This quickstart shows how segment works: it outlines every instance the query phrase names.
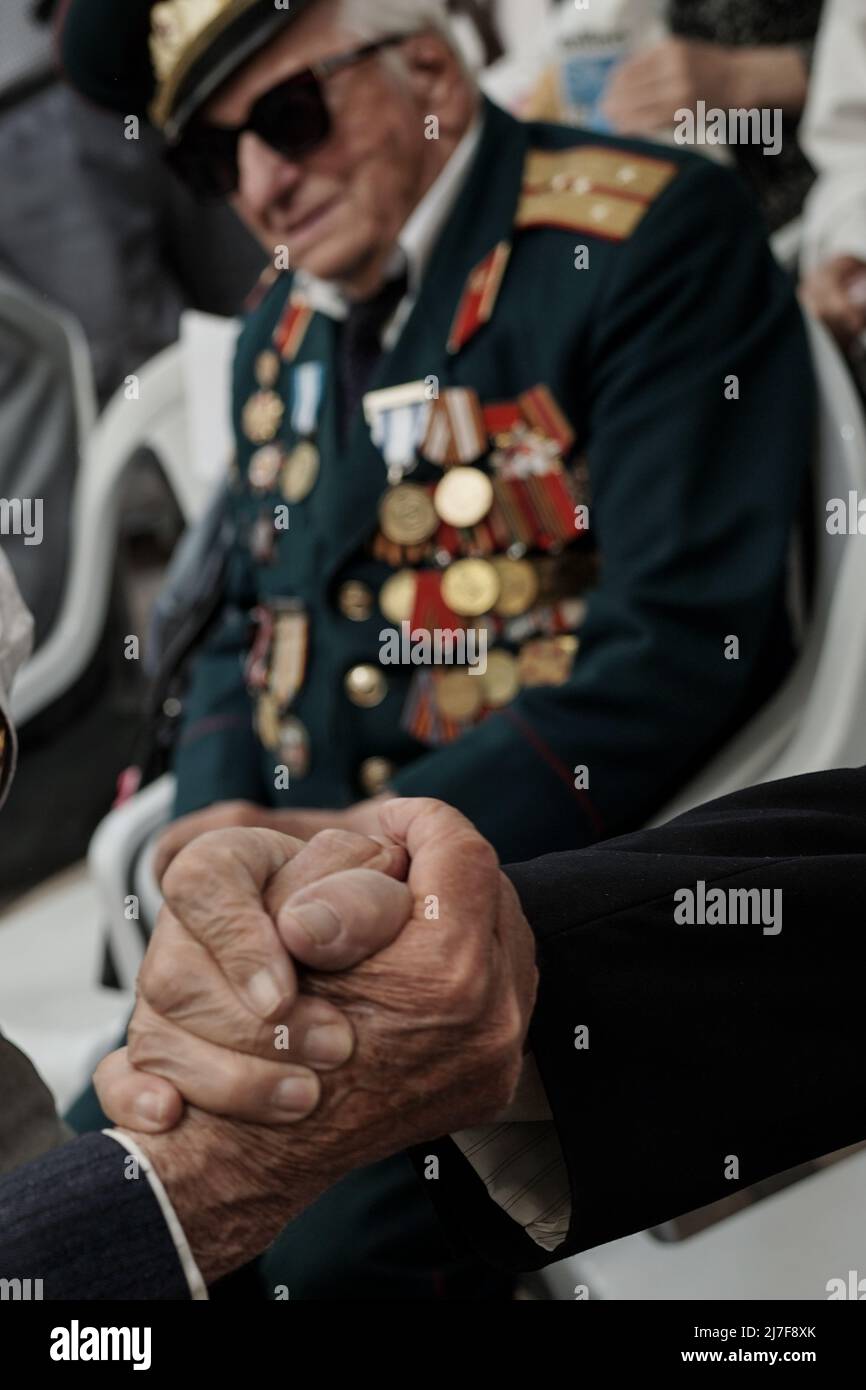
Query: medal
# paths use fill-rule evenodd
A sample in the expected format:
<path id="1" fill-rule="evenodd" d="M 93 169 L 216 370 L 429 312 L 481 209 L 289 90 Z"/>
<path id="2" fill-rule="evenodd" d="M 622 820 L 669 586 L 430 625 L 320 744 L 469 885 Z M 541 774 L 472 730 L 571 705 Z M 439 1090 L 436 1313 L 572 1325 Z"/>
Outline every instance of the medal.
<path id="1" fill-rule="evenodd" d="M 242 424 L 245 436 L 250 442 L 260 445 L 270 443 L 276 436 L 284 418 L 285 408 L 280 396 L 271 390 L 260 390 L 250 397 L 242 411 Z"/>
<path id="2" fill-rule="evenodd" d="M 518 667 L 521 685 L 526 687 L 553 686 L 557 687 L 565 684 L 570 676 L 579 645 L 578 638 L 571 636 L 563 636 L 550 639 L 542 639 L 528 643 L 521 651 L 518 660 Z"/>
<path id="3" fill-rule="evenodd" d="M 524 393 L 519 398 L 519 404 L 523 415 L 539 436 L 554 442 L 561 455 L 568 456 L 576 441 L 576 434 L 571 424 L 555 401 L 551 392 L 545 385 L 539 385 Z"/>
<path id="4" fill-rule="evenodd" d="M 418 545 L 430 539 L 436 532 L 439 522 L 433 503 L 427 491 L 419 485 L 403 483 L 387 491 L 380 504 L 379 514 L 381 528 L 387 540 L 401 546 Z"/>
<path id="5" fill-rule="evenodd" d="M 277 731 L 277 752 L 281 761 L 287 768 L 291 777 L 302 779 L 307 775 L 310 767 L 310 738 L 307 730 L 300 720 L 294 717 L 286 717 L 278 720 Z"/>
<path id="6" fill-rule="evenodd" d="M 479 617 L 494 609 L 500 594 L 500 583 L 496 570 L 490 562 L 480 559 L 464 559 L 454 563 L 445 572 L 442 579 L 442 595 L 449 608 L 459 615 L 465 617 Z"/>
<path id="7" fill-rule="evenodd" d="M 484 695 L 482 678 L 473 676 L 463 670 L 443 674 L 435 677 L 434 698 L 437 709 L 444 718 L 460 724 L 468 723 L 477 718 L 483 707 Z"/>
<path id="8" fill-rule="evenodd" d="M 293 294 L 283 314 L 274 331 L 273 342 L 275 350 L 283 360 L 294 361 L 299 352 L 313 317 L 313 309 L 296 299 Z"/>
<path id="9" fill-rule="evenodd" d="M 324 366 L 319 362 L 306 362 L 295 367 L 292 376 L 293 389 L 292 394 L 291 427 L 300 441 L 284 464 L 281 479 L 281 490 L 287 504 L 298 504 L 309 496 L 316 484 L 320 470 L 320 454 L 312 439 L 317 429 L 325 379 Z"/>
<path id="10" fill-rule="evenodd" d="M 515 699 L 520 690 L 520 679 L 517 658 L 509 652 L 502 649 L 495 649 L 488 654 L 486 671 L 480 679 L 482 684 L 485 704 L 491 709 L 499 709 L 507 706 Z"/>
<path id="11" fill-rule="evenodd" d="M 488 436 L 484 415 L 477 393 L 473 390 L 462 388 L 447 388 L 431 407 L 426 434 L 421 447 L 424 457 L 443 468 L 475 462 L 487 452 Z"/>
<path id="12" fill-rule="evenodd" d="M 365 760 L 359 771 L 359 781 L 366 795 L 371 798 L 378 795 L 387 789 L 396 771 L 395 764 L 388 759 L 379 757 L 372 757 Z"/>
<path id="13" fill-rule="evenodd" d="M 351 580 L 346 582 L 340 587 L 337 597 L 337 605 L 343 616 L 354 622 L 366 622 L 372 615 L 374 604 L 374 598 L 373 593 L 369 586 L 361 581 Z"/>
<path id="14" fill-rule="evenodd" d="M 304 500 L 312 491 L 317 481 L 320 469 L 320 456 L 317 448 L 311 441 L 302 441 L 294 450 L 284 464 L 281 477 L 281 493 L 288 504 L 297 504 Z"/>
<path id="15" fill-rule="evenodd" d="M 491 510 L 494 498 L 493 486 L 489 477 L 478 469 L 460 466 L 450 469 L 436 488 L 434 499 L 435 509 L 442 521 L 459 529 L 471 528 L 481 522 Z"/>
<path id="16" fill-rule="evenodd" d="M 392 623 L 412 622 L 417 588 L 417 576 L 413 570 L 403 570 L 387 580 L 379 594 L 379 607 L 384 616 Z"/>
<path id="17" fill-rule="evenodd" d="M 511 254 L 511 243 L 503 241 L 497 245 L 471 273 L 451 329 L 447 346 L 448 353 L 453 355 L 458 353 L 492 317 Z"/>
<path id="18" fill-rule="evenodd" d="M 250 532 L 249 545 L 250 554 L 255 562 L 260 565 L 269 565 L 273 562 L 276 550 L 276 532 L 274 514 L 266 512 L 258 516 L 253 524 Z"/>
<path id="19" fill-rule="evenodd" d="M 529 561 L 522 559 L 513 559 L 503 556 L 496 556 L 491 562 L 497 574 L 500 585 L 500 595 L 496 605 L 496 613 L 504 617 L 515 617 L 526 613 L 538 599 L 540 588 L 539 579 L 535 568 Z"/>
<path id="20" fill-rule="evenodd" d="M 275 697 L 268 692 L 259 697 L 256 707 L 255 728 L 258 739 L 265 748 L 272 752 L 276 752 L 280 742 L 279 729 L 280 723 L 278 706 Z"/>
<path id="21" fill-rule="evenodd" d="M 282 447 L 274 443 L 258 449 L 251 457 L 249 468 L 249 482 L 255 492 L 261 494 L 269 493 L 275 489 L 284 458 Z"/>
<path id="22" fill-rule="evenodd" d="M 367 709 L 375 708 L 383 702 L 388 692 L 388 684 L 384 674 L 380 668 L 371 664 L 364 664 L 353 667 L 347 674 L 344 681 L 345 692 L 351 703 L 357 707 Z"/>
<path id="23" fill-rule="evenodd" d="M 273 630 L 273 615 L 268 607 L 258 607 L 251 614 L 255 633 L 245 665 L 245 682 L 249 691 L 262 693 L 267 690 L 270 653 Z"/>
<path id="24" fill-rule="evenodd" d="M 302 688 L 306 673 L 309 637 L 309 619 L 301 605 L 288 602 L 275 607 L 273 621 L 274 625 L 268 690 L 275 697 L 280 713 L 287 711 Z"/>
<path id="25" fill-rule="evenodd" d="M 399 485 L 416 466 L 419 446 L 425 435 L 431 407 L 426 382 L 417 382 L 369 393 L 363 398 L 364 414 L 370 428 L 372 440 L 383 456 L 387 467 L 388 480 L 392 487 Z"/>
<path id="26" fill-rule="evenodd" d="M 266 350 L 257 356 L 255 364 L 255 375 L 258 385 L 266 390 L 273 389 L 276 385 L 279 379 L 281 368 L 281 362 L 277 353 L 272 350 Z"/>

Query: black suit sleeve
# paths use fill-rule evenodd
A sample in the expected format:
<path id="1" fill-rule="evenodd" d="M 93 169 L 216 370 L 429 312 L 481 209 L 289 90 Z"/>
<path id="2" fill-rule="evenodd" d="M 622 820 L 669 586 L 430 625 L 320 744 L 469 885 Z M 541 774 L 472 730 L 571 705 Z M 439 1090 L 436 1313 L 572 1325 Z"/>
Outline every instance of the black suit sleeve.
<path id="1" fill-rule="evenodd" d="M 101 1134 L 90 1134 L 54 1150 L 0 1180 L 0 1279 L 42 1280 L 44 1300 L 186 1300 L 190 1292 L 171 1236 L 145 1174 L 126 1177 L 126 1155 L 121 1144 Z"/>
<path id="2" fill-rule="evenodd" d="M 864 1139 L 857 1065 L 862 1052 L 862 958 L 866 888 L 866 771 L 841 771 L 768 784 L 709 804 L 662 827 L 570 854 L 555 855 L 507 869 L 537 937 L 541 987 L 530 1037 L 566 1159 L 572 1196 L 572 1219 L 566 1242 L 551 1254 L 542 1250 L 487 1197 L 486 1191 L 450 1140 L 424 1149 L 440 1155 L 440 1179 L 423 1183 L 452 1231 L 495 1262 L 524 1271 L 676 1217 L 788 1168 Z M 782 930 L 766 935 L 762 925 L 689 925 L 675 921 L 675 893 L 701 882 L 711 887 L 780 890 Z M 575 1029 L 588 1028 L 588 1048 L 575 1048 Z M 739 1161 L 739 1181 L 726 1177 L 732 1156 Z"/>

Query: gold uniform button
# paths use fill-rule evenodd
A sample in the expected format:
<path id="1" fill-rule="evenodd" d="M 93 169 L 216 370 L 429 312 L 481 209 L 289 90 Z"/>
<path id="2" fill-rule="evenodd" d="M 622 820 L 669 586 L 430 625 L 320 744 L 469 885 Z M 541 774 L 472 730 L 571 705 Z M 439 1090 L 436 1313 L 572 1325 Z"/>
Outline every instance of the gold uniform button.
<path id="1" fill-rule="evenodd" d="M 396 770 L 394 763 L 383 757 L 371 757 L 364 761 L 359 771 L 359 781 L 362 788 L 367 795 L 371 797 L 378 795 L 388 787 Z"/>
<path id="2" fill-rule="evenodd" d="M 481 680 L 462 670 L 438 676 L 435 684 L 434 697 L 437 709 L 442 716 L 457 723 L 468 723 L 477 718 L 483 708 L 484 692 Z"/>
<path id="3" fill-rule="evenodd" d="M 337 597 L 337 602 L 340 613 L 352 622 L 363 622 L 368 620 L 372 614 L 375 602 L 372 590 L 364 583 L 360 581 L 348 581 L 340 587 Z"/>
<path id="4" fill-rule="evenodd" d="M 348 698 L 353 705 L 360 708 L 374 708 L 381 704 L 388 692 L 387 680 L 381 669 L 372 665 L 364 664 L 352 668 L 345 677 L 345 689 Z"/>

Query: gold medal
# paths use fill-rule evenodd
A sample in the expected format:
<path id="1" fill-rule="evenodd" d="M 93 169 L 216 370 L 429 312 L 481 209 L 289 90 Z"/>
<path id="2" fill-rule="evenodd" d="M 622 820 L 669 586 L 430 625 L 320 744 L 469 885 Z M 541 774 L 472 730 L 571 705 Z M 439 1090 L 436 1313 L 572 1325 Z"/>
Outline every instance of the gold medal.
<path id="1" fill-rule="evenodd" d="M 579 646 L 578 639 L 572 636 L 563 636 L 550 639 L 543 639 L 531 642 L 523 647 L 518 658 L 518 667 L 521 684 L 525 687 L 550 686 L 562 686 L 569 680 Z"/>
<path id="2" fill-rule="evenodd" d="M 452 612 L 464 617 L 479 617 L 493 610 L 500 596 L 500 583 L 496 570 L 490 562 L 480 559 L 464 559 L 454 563 L 445 571 L 442 581 L 442 597 Z"/>
<path id="3" fill-rule="evenodd" d="M 277 434 L 285 414 L 285 406 L 280 396 L 271 390 L 262 390 L 251 396 L 244 407 L 242 414 L 242 423 L 245 436 L 254 444 L 263 445 L 271 442 Z"/>
<path id="4" fill-rule="evenodd" d="M 290 776 L 302 780 L 310 770 L 310 735 L 300 720 L 294 717 L 279 719 L 277 733 L 278 743 L 277 752 L 282 762 L 288 769 Z"/>
<path id="5" fill-rule="evenodd" d="M 359 781 L 365 793 L 370 797 L 377 796 L 388 787 L 396 771 L 395 764 L 388 759 L 380 757 L 372 757 L 365 760 L 359 771 Z"/>
<path id="6" fill-rule="evenodd" d="M 255 375 L 259 386 L 266 390 L 273 389 L 279 379 L 281 368 L 280 357 L 272 350 L 266 350 L 258 355 L 255 365 Z"/>
<path id="7" fill-rule="evenodd" d="M 380 526 L 387 539 L 401 546 L 411 546 L 420 544 L 432 537 L 438 528 L 439 521 L 431 499 L 423 487 L 416 484 L 404 483 L 387 491 L 380 504 Z"/>
<path id="8" fill-rule="evenodd" d="M 384 674 L 379 667 L 368 664 L 363 664 L 352 668 L 345 677 L 344 685 L 347 696 L 351 703 L 357 707 L 368 709 L 374 708 L 382 703 L 388 692 L 388 685 Z"/>
<path id="9" fill-rule="evenodd" d="M 280 711 L 287 710 L 303 688 L 306 674 L 309 644 L 309 618 L 301 606 L 289 605 L 274 613 L 269 682 L 269 690 L 276 700 Z"/>
<path id="10" fill-rule="evenodd" d="M 320 457 L 318 449 L 311 441 L 301 441 L 286 461 L 282 471 L 281 482 L 281 491 L 287 503 L 296 504 L 305 500 L 313 490 L 318 479 L 320 468 Z"/>
<path id="11" fill-rule="evenodd" d="M 339 610 L 343 616 L 354 622 L 363 622 L 368 620 L 372 614 L 374 606 L 374 597 L 372 591 L 368 585 L 360 581 L 353 581 L 345 582 L 340 588 L 337 597 L 337 602 Z"/>
<path id="12" fill-rule="evenodd" d="M 251 457 L 249 469 L 249 478 L 250 484 L 255 491 L 261 493 L 267 493 L 275 489 L 284 458 L 283 450 L 279 445 L 271 444 L 258 449 Z"/>
<path id="13" fill-rule="evenodd" d="M 256 705 L 256 733 L 263 746 L 270 751 L 276 752 L 280 744 L 280 725 L 278 701 L 272 693 L 268 692 L 261 695 Z"/>
<path id="14" fill-rule="evenodd" d="M 495 569 L 500 582 L 500 595 L 496 605 L 496 612 L 502 617 L 514 617 L 523 615 L 536 603 L 540 590 L 539 578 L 534 567 L 529 561 L 513 559 L 503 556 L 496 556 L 490 562 Z"/>
<path id="15" fill-rule="evenodd" d="M 496 649 L 489 653 L 487 660 L 487 668 L 481 680 L 486 705 L 494 709 L 502 708 L 510 704 L 516 697 L 521 687 L 517 658 L 509 652 L 502 649 Z"/>
<path id="16" fill-rule="evenodd" d="M 436 511 L 443 522 L 459 529 L 466 529 L 478 525 L 490 512 L 494 498 L 493 486 L 489 477 L 476 468 L 458 466 L 450 469 L 437 487 L 434 500 Z"/>
<path id="17" fill-rule="evenodd" d="M 417 577 L 413 570 L 402 570 L 387 580 L 379 594 L 379 606 L 384 616 L 392 623 L 401 623 L 405 621 L 411 621 L 414 611 L 417 588 Z"/>
<path id="18" fill-rule="evenodd" d="M 444 718 L 459 723 L 467 723 L 476 718 L 483 708 L 484 694 L 482 679 L 471 675 L 463 671 L 457 671 L 436 677 L 434 696 L 437 709 Z"/>

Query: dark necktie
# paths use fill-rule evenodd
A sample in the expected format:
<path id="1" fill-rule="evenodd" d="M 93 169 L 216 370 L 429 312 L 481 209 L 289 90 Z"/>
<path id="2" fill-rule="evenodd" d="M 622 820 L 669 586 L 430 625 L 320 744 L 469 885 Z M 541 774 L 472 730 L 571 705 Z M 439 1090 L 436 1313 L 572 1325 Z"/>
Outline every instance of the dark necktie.
<path id="1" fill-rule="evenodd" d="M 370 299 L 353 304 L 341 329 L 338 353 L 340 389 L 340 421 L 342 438 L 346 440 L 350 423 L 363 398 L 382 354 L 381 335 L 384 328 L 407 293 L 409 274 L 405 273 L 388 283 Z"/>

